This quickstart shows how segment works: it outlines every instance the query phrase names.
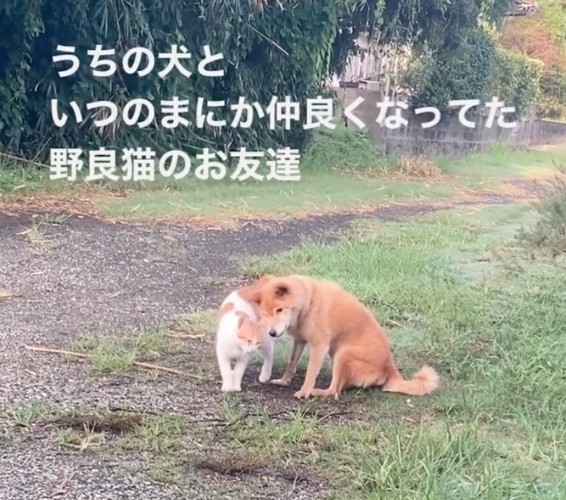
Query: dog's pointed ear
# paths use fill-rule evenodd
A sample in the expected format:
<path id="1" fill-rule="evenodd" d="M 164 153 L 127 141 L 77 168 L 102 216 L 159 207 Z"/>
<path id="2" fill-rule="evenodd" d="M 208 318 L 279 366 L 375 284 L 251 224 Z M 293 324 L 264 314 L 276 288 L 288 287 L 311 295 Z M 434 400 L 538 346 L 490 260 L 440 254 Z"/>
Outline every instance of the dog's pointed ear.
<path id="1" fill-rule="evenodd" d="M 260 277 L 259 278 L 256 283 L 257 286 L 261 286 L 274 279 L 276 277 L 270 274 L 265 274 Z"/>
<path id="2" fill-rule="evenodd" d="M 279 298 L 283 297 L 286 295 L 290 294 L 290 290 L 287 284 L 280 284 L 275 287 L 275 296 Z"/>
<path id="3" fill-rule="evenodd" d="M 254 286 L 248 286 L 241 288 L 238 292 L 241 298 L 249 302 L 255 303 L 259 303 L 261 298 L 261 294 L 258 288 Z"/>

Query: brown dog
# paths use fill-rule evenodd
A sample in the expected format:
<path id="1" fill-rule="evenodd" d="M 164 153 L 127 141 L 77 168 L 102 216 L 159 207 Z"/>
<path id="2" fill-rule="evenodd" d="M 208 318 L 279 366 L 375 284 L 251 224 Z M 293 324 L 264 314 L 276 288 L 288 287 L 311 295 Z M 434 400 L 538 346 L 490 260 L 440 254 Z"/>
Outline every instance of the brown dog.
<path id="1" fill-rule="evenodd" d="M 269 335 L 277 338 L 287 331 L 294 340 L 291 357 L 281 378 L 270 383 L 284 386 L 289 385 L 296 371 L 297 364 L 307 344 L 309 348 L 309 361 L 306 375 L 302 388 L 293 395 L 298 399 L 312 396 L 333 396 L 337 399 L 343 388 L 378 386 L 388 392 L 396 392 L 416 396 L 422 396 L 430 393 L 438 387 L 438 375 L 434 369 L 425 365 L 417 372 L 412 380 L 404 380 L 396 368 L 385 332 L 367 308 L 357 299 L 334 282 L 297 275 L 278 277 L 267 275 L 258 281 L 254 287 L 247 288 L 242 294 L 246 299 L 259 305 L 260 314 L 270 323 Z M 332 361 L 332 380 L 328 389 L 316 389 L 314 385 L 327 353 Z"/>

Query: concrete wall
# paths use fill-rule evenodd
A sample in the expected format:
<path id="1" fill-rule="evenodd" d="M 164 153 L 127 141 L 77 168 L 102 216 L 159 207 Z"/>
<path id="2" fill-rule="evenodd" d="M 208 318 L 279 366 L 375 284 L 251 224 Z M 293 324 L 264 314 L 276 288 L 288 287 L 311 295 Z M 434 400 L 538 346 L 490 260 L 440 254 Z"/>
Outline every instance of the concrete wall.
<path id="1" fill-rule="evenodd" d="M 379 112 L 377 103 L 383 100 L 379 92 L 368 89 L 352 88 L 338 89 L 342 107 L 347 107 L 359 97 L 363 98 L 363 102 L 351 112 L 365 123 L 367 132 L 386 153 L 420 153 L 463 154 L 485 150 L 494 143 L 504 143 L 519 147 L 563 141 L 566 141 L 566 123 L 555 122 L 531 118 L 520 121 L 514 128 L 502 128 L 495 122 L 491 128 L 486 127 L 487 114 L 475 120 L 477 126 L 473 129 L 465 126 L 459 122 L 458 117 L 444 118 L 432 128 L 422 128 L 422 124 L 431 120 L 431 114 L 415 115 L 412 109 L 402 110 L 402 115 L 409 121 L 408 125 L 397 129 L 390 129 L 376 122 Z M 357 125 L 350 120 L 346 120 L 348 126 L 357 129 Z M 388 116 L 395 114 L 395 110 L 389 109 Z"/>

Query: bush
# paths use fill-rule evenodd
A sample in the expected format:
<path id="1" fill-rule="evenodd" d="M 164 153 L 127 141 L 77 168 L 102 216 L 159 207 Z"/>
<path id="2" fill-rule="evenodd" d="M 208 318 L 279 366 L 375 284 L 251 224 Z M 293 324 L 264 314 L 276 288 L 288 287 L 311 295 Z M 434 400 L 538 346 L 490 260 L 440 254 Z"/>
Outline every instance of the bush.
<path id="1" fill-rule="evenodd" d="M 520 54 L 513 53 L 504 49 L 497 49 L 493 69 L 491 87 L 492 94 L 497 96 L 505 101 L 505 105 L 515 107 L 517 117 L 525 115 L 536 102 L 540 94 L 540 82 L 543 66 L 542 62 Z"/>
<path id="2" fill-rule="evenodd" d="M 419 50 L 414 60 L 410 65 L 408 70 L 403 76 L 403 83 L 411 92 L 413 106 L 434 106 L 447 115 L 458 113 L 457 109 L 448 107 L 448 101 L 456 99 L 479 99 L 484 101 L 490 98 L 490 77 L 496 55 L 494 42 L 486 32 L 481 30 L 470 32 L 463 43 L 455 49 L 446 47 L 434 50 L 426 46 Z"/>
<path id="3" fill-rule="evenodd" d="M 478 99 L 483 103 L 490 100 L 495 96 L 504 101 L 506 106 L 515 106 L 516 116 L 524 116 L 536 101 L 540 93 L 541 64 L 536 60 L 500 49 L 488 32 L 480 30 L 470 32 L 464 43 L 454 50 L 441 50 L 433 51 L 426 47 L 418 52 L 403 76 L 403 83 L 412 93 L 412 103 L 416 106 L 435 106 L 447 115 L 458 113 L 457 108 L 448 108 L 448 101 L 454 99 Z"/>
<path id="4" fill-rule="evenodd" d="M 558 166 L 559 172 L 552 181 L 543 187 L 542 192 L 541 199 L 536 208 L 541 217 L 531 229 L 522 229 L 519 234 L 519 239 L 525 243 L 539 249 L 547 251 L 553 256 L 561 254 L 566 254 L 566 165 Z"/>
<path id="5" fill-rule="evenodd" d="M 566 119 L 566 69 L 562 70 L 550 71 L 545 72 L 541 78 L 541 91 L 539 99 L 537 103 L 537 108 L 538 116 L 542 118 L 555 119 Z"/>
<path id="6" fill-rule="evenodd" d="M 458 0 L 448 5 L 445 0 L 418 2 L 410 0 L 122 0 L 1 0 L 0 5 L 0 147 L 17 155 L 45 159 L 50 148 L 77 147 L 87 150 L 111 145 L 116 148 L 147 146 L 159 153 L 178 148 L 192 155 L 205 147 L 227 151 L 244 146 L 253 149 L 284 146 L 304 148 L 312 134 L 297 124 L 286 130 L 281 123 L 270 129 L 268 118 L 255 118 L 250 128 L 180 126 L 174 129 L 161 128 L 160 100 L 170 100 L 175 96 L 189 101 L 189 112 L 184 116 L 194 124 L 197 99 L 224 101 L 226 111 L 212 110 L 218 119 L 226 119 L 229 125 L 234 113 L 228 109 L 241 96 L 264 107 L 276 96 L 302 103 L 301 117 L 304 113 L 306 98 L 324 93 L 323 83 L 332 70 L 341 70 L 359 34 L 369 30 L 384 41 L 439 48 L 448 65 L 439 65 L 432 83 L 453 86 L 449 97 L 464 98 L 485 84 L 482 53 L 486 50 L 485 43 L 476 44 L 476 37 L 482 38 L 480 12 L 486 21 L 501 16 L 507 0 Z M 87 53 L 98 44 L 115 49 L 118 62 L 128 50 L 137 47 L 147 48 L 155 55 L 168 51 L 173 44 L 185 46 L 192 55 L 193 75 L 189 78 L 175 72 L 162 79 L 157 75 L 158 69 L 141 78 L 119 70 L 112 77 L 94 78 Z M 106 99 L 117 104 L 119 117 L 123 108 L 132 98 L 149 99 L 157 110 L 155 120 L 145 128 L 124 125 L 120 120 L 102 129 L 93 127 L 92 119 L 97 110 L 85 110 L 86 103 Z M 82 67 L 73 75 L 61 80 L 52 61 L 57 45 L 75 46 Z M 220 78 L 205 78 L 197 74 L 193 64 L 202 58 L 205 44 L 225 57 L 218 65 L 227 72 Z M 73 118 L 62 128 L 54 127 L 50 107 L 51 99 L 58 99 L 61 111 L 72 117 L 71 100 L 81 106 L 84 119 L 80 126 L 73 125 Z M 463 41 L 468 55 L 458 63 Z M 461 93 L 462 82 L 467 79 L 467 92 Z M 447 94 L 440 91 L 440 101 L 446 101 Z"/>
<path id="7" fill-rule="evenodd" d="M 223 150 L 245 146 L 251 149 L 284 146 L 302 147 L 311 135 L 297 123 L 286 131 L 281 123 L 271 130 L 267 118 L 255 118 L 250 128 L 180 126 L 174 129 L 160 127 L 160 100 L 171 100 L 174 96 L 189 100 L 189 113 L 182 115 L 194 124 L 197 98 L 226 102 L 226 112 L 212 108 L 216 118 L 231 121 L 235 114 L 228 109 L 241 95 L 248 102 L 257 101 L 265 109 L 273 96 L 288 97 L 303 104 L 303 118 L 305 98 L 316 96 L 321 90 L 319 85 L 326 73 L 342 2 L 335 0 L 283 1 L 268 5 L 258 0 L 135 0 L 125 3 L 121 0 L 4 0 L 0 5 L 0 146 L 16 154 L 46 159 L 48 148 L 57 147 L 150 147 L 159 152 L 171 149 L 182 149 L 192 155 L 206 147 Z M 116 63 L 130 48 L 143 47 L 152 51 L 156 59 L 155 69 L 147 76 L 128 75 L 121 68 L 111 77 L 93 78 L 87 51 L 98 45 L 116 50 Z M 117 104 L 120 111 L 133 98 L 149 99 L 155 107 L 157 117 L 148 127 L 126 126 L 121 121 L 101 129 L 93 127 L 92 118 L 97 110 L 86 111 L 85 105 L 90 101 L 108 100 Z M 189 79 L 175 70 L 163 79 L 156 75 L 166 62 L 157 58 L 159 53 L 170 51 L 172 44 L 185 45 L 193 58 L 185 63 L 193 74 Z M 82 66 L 75 74 L 61 79 L 57 73 L 68 64 L 53 65 L 52 59 L 58 44 L 75 47 Z M 225 69 L 225 76 L 218 78 L 209 78 L 198 75 L 195 64 L 204 57 L 203 46 L 209 44 L 212 53 L 223 53 L 224 60 L 214 64 L 212 69 Z M 70 117 L 63 128 L 54 127 L 50 106 L 50 99 L 58 99 L 60 109 Z M 85 120 L 82 126 L 75 126 L 70 103 L 74 99 L 81 107 Z"/>

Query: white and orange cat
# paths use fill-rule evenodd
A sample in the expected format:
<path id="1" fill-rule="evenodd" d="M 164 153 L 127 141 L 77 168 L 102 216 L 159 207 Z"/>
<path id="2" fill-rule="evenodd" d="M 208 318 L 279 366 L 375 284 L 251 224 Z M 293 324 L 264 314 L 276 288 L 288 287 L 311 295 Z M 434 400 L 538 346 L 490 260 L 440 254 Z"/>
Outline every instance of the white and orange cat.
<path id="1" fill-rule="evenodd" d="M 241 382 L 249 361 L 251 353 L 258 352 L 264 360 L 259 377 L 260 383 L 266 383 L 271 379 L 273 362 L 274 345 L 275 339 L 268 335 L 269 326 L 262 321 L 254 305 L 246 301 L 239 294 L 237 289 L 226 297 L 220 307 L 216 344 L 217 359 L 222 378 L 222 391 L 241 391 Z"/>

